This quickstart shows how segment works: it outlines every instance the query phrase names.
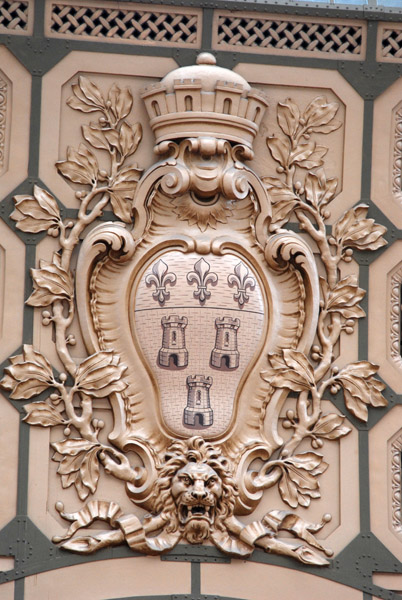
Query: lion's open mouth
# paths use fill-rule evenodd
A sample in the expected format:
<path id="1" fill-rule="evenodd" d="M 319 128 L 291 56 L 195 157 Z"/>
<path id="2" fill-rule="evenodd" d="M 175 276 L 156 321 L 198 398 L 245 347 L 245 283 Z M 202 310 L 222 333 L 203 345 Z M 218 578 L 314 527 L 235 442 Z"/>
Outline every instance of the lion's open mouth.
<path id="1" fill-rule="evenodd" d="M 182 524 L 187 523 L 190 519 L 197 518 L 203 518 L 207 520 L 212 523 L 213 519 L 213 507 L 206 505 L 186 505 L 182 504 L 180 507 L 180 520 Z"/>

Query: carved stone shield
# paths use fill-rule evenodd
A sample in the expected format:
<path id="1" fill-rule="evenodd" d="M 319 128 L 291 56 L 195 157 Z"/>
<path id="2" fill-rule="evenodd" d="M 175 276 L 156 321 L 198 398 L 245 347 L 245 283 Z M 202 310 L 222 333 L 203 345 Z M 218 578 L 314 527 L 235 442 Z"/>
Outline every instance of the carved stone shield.
<path id="1" fill-rule="evenodd" d="M 158 385 L 163 422 L 174 435 L 189 436 L 199 433 L 208 438 L 220 436 L 226 431 L 233 416 L 238 386 L 246 374 L 261 343 L 265 320 L 263 292 L 256 275 L 246 263 L 237 256 L 228 254 L 222 257 L 201 257 L 195 253 L 183 254 L 175 250 L 161 255 L 149 265 L 139 279 L 134 296 L 134 333 Z"/>

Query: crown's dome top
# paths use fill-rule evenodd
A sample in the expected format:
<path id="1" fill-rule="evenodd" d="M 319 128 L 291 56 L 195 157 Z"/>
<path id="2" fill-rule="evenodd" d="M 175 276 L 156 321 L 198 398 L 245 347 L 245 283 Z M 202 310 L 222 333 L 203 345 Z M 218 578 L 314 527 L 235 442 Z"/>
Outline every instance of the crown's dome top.
<path id="1" fill-rule="evenodd" d="M 183 80 L 196 79 L 201 81 L 203 90 L 208 92 L 214 90 L 217 81 L 222 81 L 241 86 L 245 91 L 249 91 L 251 88 L 247 81 L 240 75 L 228 69 L 216 65 L 216 59 L 211 53 L 203 52 L 197 56 L 196 65 L 192 65 L 178 68 L 170 72 L 162 79 L 161 83 L 166 86 L 169 92 L 173 90 L 174 81 Z"/>

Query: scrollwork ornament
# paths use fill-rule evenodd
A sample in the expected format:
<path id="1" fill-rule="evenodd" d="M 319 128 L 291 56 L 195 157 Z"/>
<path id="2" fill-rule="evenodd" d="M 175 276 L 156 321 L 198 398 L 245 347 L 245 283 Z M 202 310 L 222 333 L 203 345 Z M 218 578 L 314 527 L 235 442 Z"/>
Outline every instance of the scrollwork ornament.
<path id="1" fill-rule="evenodd" d="M 342 126 L 336 118 L 339 106 L 320 95 L 302 109 L 291 98 L 277 104 L 277 119 L 281 134 L 268 136 L 267 149 L 277 166 L 278 177 L 260 177 L 241 161 L 253 157 L 251 146 L 267 102 L 257 89 L 251 93 L 247 82 L 228 70 L 224 93 L 241 95 L 241 109 L 221 98 L 221 80 L 214 82 L 215 110 L 202 112 L 203 87 L 190 93 L 198 111 L 180 109 L 179 87 L 167 92 L 171 80 L 193 81 L 180 69 L 144 94 L 161 159 L 145 173 L 131 160 L 141 141 L 142 126 L 130 122 L 134 101 L 131 91 L 114 84 L 105 96 L 94 82 L 82 76 L 73 84 L 68 106 L 94 119 L 82 126 L 83 144 L 66 150 L 66 158 L 55 163 L 60 175 L 80 189 L 74 193 L 79 205 L 75 219 L 63 220 L 57 201 L 48 190 L 35 186 L 32 195 L 16 195 L 12 218 L 20 230 L 32 233 L 44 231 L 58 240 L 59 248 L 31 272 L 34 288 L 26 303 L 42 311 L 42 326 L 53 328 L 56 350 L 64 370 L 56 376 L 49 360 L 30 344 L 24 345 L 21 353 L 10 358 L 1 384 L 13 400 L 27 400 L 25 421 L 33 426 L 61 428 L 64 437 L 51 442 L 62 488 L 74 487 L 81 506 L 69 513 L 60 500 L 55 509 L 70 525 L 66 533 L 53 538 L 67 550 L 84 554 L 126 542 L 133 551 L 159 555 L 182 541 L 194 544 L 209 542 L 233 557 L 248 557 L 256 547 L 312 565 L 327 565 L 332 552 L 315 537 L 331 518 L 326 512 L 319 523 L 311 523 L 291 511 L 320 499 L 320 476 L 326 471 L 325 444 L 350 433 L 347 417 L 335 412 L 324 413 L 322 402 L 342 390 L 346 412 L 366 422 L 370 407 L 384 407 L 383 385 L 376 377 L 378 367 L 364 360 L 335 367 L 335 348 L 342 336 L 352 333 L 356 321 L 365 315 L 359 304 L 365 293 L 354 276 L 340 274 L 341 261 L 350 262 L 353 250 L 374 250 L 384 245 L 384 228 L 367 216 L 367 205 L 352 207 L 329 228 L 329 203 L 335 201 L 338 181 L 324 172 L 324 158 L 328 149 L 314 141 L 314 134 L 328 135 Z M 194 424 L 183 423 L 183 406 L 174 428 L 166 423 L 157 376 L 175 382 L 169 402 L 188 392 L 186 410 L 195 410 Z M 123 510 L 115 500 L 97 498 L 99 478 L 107 476 L 119 480 L 132 502 L 150 512 L 144 519 Z M 208 430 L 219 425 L 202 419 L 213 402 L 215 381 L 221 382 L 219 402 L 225 401 L 233 416 L 221 430 Z M 240 515 L 251 513 L 269 488 L 277 488 L 282 504 L 245 526 Z M 173 130 L 169 116 L 159 111 L 167 93 L 177 94 L 177 109 L 193 134 Z M 76 340 L 70 330 L 78 315 L 88 355 L 79 361 L 70 354 Z M 319 251 L 321 278 L 310 246 L 299 234 L 285 228 L 292 215 Z M 147 336 L 159 336 L 153 346 L 164 349 L 167 364 L 158 364 L 155 357 L 147 358 Z M 97 401 L 106 398 L 115 419 L 111 431 L 98 415 Z M 291 390 L 296 402 L 284 415 L 282 433 L 278 429 L 282 406 Z M 255 348 L 249 351 L 252 360 L 242 363 L 245 350 L 239 341 L 244 333 Z M 94 226 L 108 205 L 118 221 Z M 202 359 L 202 347 L 209 327 L 211 315 L 213 345 Z M 192 347 L 199 348 L 195 360 L 184 346 L 189 335 L 197 335 Z M 214 58 L 208 56 L 209 84 L 214 75 Z M 95 520 L 108 523 L 107 531 L 90 527 Z M 179 383 L 190 378 L 194 385 L 191 393 Z M 99 150 L 109 158 L 108 169 L 100 159 Z M 194 130 L 194 114 L 199 120 L 199 134 Z M 78 254 L 76 272 L 72 267 L 73 254 Z M 220 360 L 211 363 L 212 348 Z M 293 544 L 280 532 L 293 534 Z M 227 383 L 237 376 L 238 388 Z M 179 328 L 179 323 L 186 323 L 186 336 Z M 138 455 L 134 466 L 129 451 Z M 139 349 L 141 334 L 146 347 Z M 177 360 L 181 351 L 187 361 Z"/>

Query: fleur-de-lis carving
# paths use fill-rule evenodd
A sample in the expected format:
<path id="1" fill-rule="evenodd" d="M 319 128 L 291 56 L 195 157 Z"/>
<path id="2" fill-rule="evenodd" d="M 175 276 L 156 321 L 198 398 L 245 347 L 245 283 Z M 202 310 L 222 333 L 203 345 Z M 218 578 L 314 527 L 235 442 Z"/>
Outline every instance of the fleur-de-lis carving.
<path id="1" fill-rule="evenodd" d="M 194 264 L 194 271 L 189 272 L 187 275 L 187 280 L 189 284 L 196 283 L 197 285 L 197 290 L 193 292 L 194 298 L 198 298 L 202 305 L 211 295 L 211 292 L 207 288 L 208 284 L 216 285 L 218 281 L 218 277 L 216 273 L 210 271 L 210 264 L 204 259 L 202 258 Z"/>
<path id="2" fill-rule="evenodd" d="M 145 281 L 147 286 L 155 285 L 156 290 L 152 293 L 152 297 L 162 305 L 170 298 L 170 292 L 166 290 L 166 284 L 174 285 L 177 278 L 174 272 L 168 272 L 168 266 L 161 258 L 152 266 L 152 273 L 145 276 Z"/>
<path id="3" fill-rule="evenodd" d="M 234 273 L 231 273 L 228 277 L 228 283 L 230 287 L 237 286 L 238 290 L 237 292 L 233 294 L 233 298 L 237 301 L 240 308 L 249 300 L 249 296 L 246 289 L 254 290 L 256 283 L 255 279 L 249 275 L 249 271 L 247 267 L 240 261 L 234 268 Z"/>

